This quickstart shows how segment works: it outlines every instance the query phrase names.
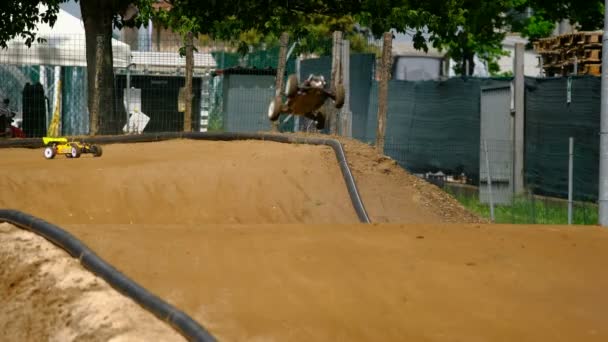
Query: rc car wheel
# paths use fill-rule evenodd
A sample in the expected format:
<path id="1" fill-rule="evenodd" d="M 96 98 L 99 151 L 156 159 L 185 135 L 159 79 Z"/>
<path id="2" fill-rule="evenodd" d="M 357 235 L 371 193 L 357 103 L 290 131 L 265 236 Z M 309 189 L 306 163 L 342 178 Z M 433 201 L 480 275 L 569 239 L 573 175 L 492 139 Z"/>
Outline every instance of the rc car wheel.
<path id="1" fill-rule="evenodd" d="M 94 157 L 101 157 L 103 153 L 102 147 L 98 145 L 94 145 L 91 147 L 92 151 Z"/>
<path id="2" fill-rule="evenodd" d="M 345 99 L 345 90 L 342 84 L 338 84 L 335 94 L 335 107 L 339 109 L 343 107 Z"/>
<path id="3" fill-rule="evenodd" d="M 72 144 L 70 152 L 71 157 L 74 158 L 79 158 L 81 154 L 81 150 L 79 146 L 75 144 Z"/>
<path id="4" fill-rule="evenodd" d="M 297 93 L 298 87 L 298 80 L 297 75 L 293 74 L 291 75 L 290 75 L 287 81 L 286 86 L 285 94 L 287 97 L 291 97 Z"/>
<path id="5" fill-rule="evenodd" d="M 275 121 L 279 118 L 281 111 L 282 104 L 282 100 L 280 96 L 277 96 L 270 104 L 268 110 L 268 116 L 271 121 Z"/>
<path id="6" fill-rule="evenodd" d="M 44 157 L 47 159 L 52 159 L 54 158 L 56 154 L 56 150 L 52 147 L 46 147 L 44 150 Z"/>

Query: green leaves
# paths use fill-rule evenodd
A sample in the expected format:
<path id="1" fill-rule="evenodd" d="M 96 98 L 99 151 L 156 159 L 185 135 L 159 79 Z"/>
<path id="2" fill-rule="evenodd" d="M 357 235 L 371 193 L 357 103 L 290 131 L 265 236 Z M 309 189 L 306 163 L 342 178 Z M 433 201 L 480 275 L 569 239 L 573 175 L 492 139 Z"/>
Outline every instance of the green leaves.
<path id="1" fill-rule="evenodd" d="M 34 41 L 41 41 L 37 37 L 35 33 L 37 25 L 41 23 L 46 23 L 52 25 L 56 21 L 59 10 L 59 4 L 68 0 L 30 1 L 4 0 L 0 3 L 0 47 L 6 48 L 9 41 L 15 38 L 23 38 L 29 48 Z M 45 5 L 45 9 L 39 11 L 38 5 Z"/>

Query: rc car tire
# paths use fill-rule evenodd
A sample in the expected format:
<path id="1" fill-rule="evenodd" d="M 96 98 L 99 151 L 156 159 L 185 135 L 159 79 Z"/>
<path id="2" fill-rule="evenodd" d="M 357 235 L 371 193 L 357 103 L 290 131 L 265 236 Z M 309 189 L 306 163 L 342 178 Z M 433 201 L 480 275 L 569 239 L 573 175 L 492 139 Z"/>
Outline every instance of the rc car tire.
<path id="1" fill-rule="evenodd" d="M 297 75 L 293 74 L 288 77 L 286 85 L 285 95 L 288 97 L 292 97 L 293 96 L 297 93 L 298 87 L 298 79 Z"/>
<path id="2" fill-rule="evenodd" d="M 92 148 L 93 156 L 96 157 L 101 157 L 103 153 L 102 147 L 98 145 L 93 145 Z"/>
<path id="3" fill-rule="evenodd" d="M 79 158 L 81 154 L 81 150 L 79 146 L 75 144 L 72 144 L 70 152 L 72 158 Z"/>
<path id="4" fill-rule="evenodd" d="M 342 84 L 338 84 L 337 87 L 335 94 L 335 107 L 339 109 L 343 107 L 345 100 L 345 90 L 343 85 Z"/>
<path id="5" fill-rule="evenodd" d="M 268 116 L 271 121 L 276 121 L 279 117 L 281 112 L 282 104 L 282 100 L 280 96 L 276 96 L 271 102 L 268 109 Z"/>
<path id="6" fill-rule="evenodd" d="M 56 150 L 52 147 L 46 147 L 44 150 L 44 157 L 47 159 L 52 159 L 54 158 L 56 154 Z"/>

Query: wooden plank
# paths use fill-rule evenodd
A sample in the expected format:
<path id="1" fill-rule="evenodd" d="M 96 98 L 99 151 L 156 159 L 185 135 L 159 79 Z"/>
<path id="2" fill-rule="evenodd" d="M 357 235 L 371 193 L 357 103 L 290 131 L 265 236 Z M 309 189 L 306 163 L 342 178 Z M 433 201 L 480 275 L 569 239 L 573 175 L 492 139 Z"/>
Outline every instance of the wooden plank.
<path id="1" fill-rule="evenodd" d="M 601 74 L 601 64 L 584 64 L 581 69 L 583 74 L 588 75 L 600 76 Z"/>

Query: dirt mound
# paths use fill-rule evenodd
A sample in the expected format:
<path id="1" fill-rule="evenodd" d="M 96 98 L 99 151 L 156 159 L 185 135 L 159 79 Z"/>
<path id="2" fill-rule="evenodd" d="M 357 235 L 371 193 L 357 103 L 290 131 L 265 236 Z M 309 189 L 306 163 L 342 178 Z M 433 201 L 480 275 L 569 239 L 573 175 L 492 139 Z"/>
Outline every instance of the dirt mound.
<path id="1" fill-rule="evenodd" d="M 227 142 L 174 140 L 156 143 L 104 145 L 104 156 L 100 158 L 84 157 L 72 160 L 59 156 L 52 160 L 44 160 L 40 150 L 15 149 L 2 151 L 0 188 L 8 190 L 0 192 L 0 207 L 19 209 L 55 223 L 93 223 L 97 224 L 116 223 L 156 223 L 179 224 L 210 223 L 354 223 L 358 221 L 332 150 L 328 147 L 294 145 L 257 141 Z"/>
<path id="2" fill-rule="evenodd" d="M 354 139 L 337 136 L 332 136 L 342 143 L 346 153 L 348 161 L 366 206 L 373 222 L 396 223 L 431 223 L 435 222 L 454 223 L 488 223 L 488 221 L 469 211 L 453 197 L 434 185 L 411 174 L 398 165 L 395 160 L 377 153 L 374 147 Z M 295 136 L 304 136 L 326 138 L 327 136 L 318 134 L 298 133 Z"/>
<path id="3" fill-rule="evenodd" d="M 173 140 L 164 142 L 106 145 L 103 158 L 82 157 L 75 161 L 59 156 L 52 160 L 45 160 L 40 149 L 4 149 L 0 165 L 0 202 L 0 207 L 18 209 L 57 223 L 97 224 L 118 223 L 140 224 L 251 223 L 354 223 L 358 221 L 333 152 L 329 147 L 256 141 L 215 142 L 211 141 Z M 468 212 L 452 198 L 437 188 L 409 174 L 390 160 L 377 155 L 371 147 L 349 139 L 344 141 L 347 155 L 367 210 L 373 222 L 421 223 L 438 222 L 480 222 L 479 218 Z"/>
<path id="4" fill-rule="evenodd" d="M 104 281 L 83 268 L 79 262 L 64 251 L 37 235 L 5 223 L 0 223 L 0 296 L 0 341 L 7 341 L 117 341 L 186 341 L 183 337 L 167 325 L 129 299 L 119 294 Z"/>

